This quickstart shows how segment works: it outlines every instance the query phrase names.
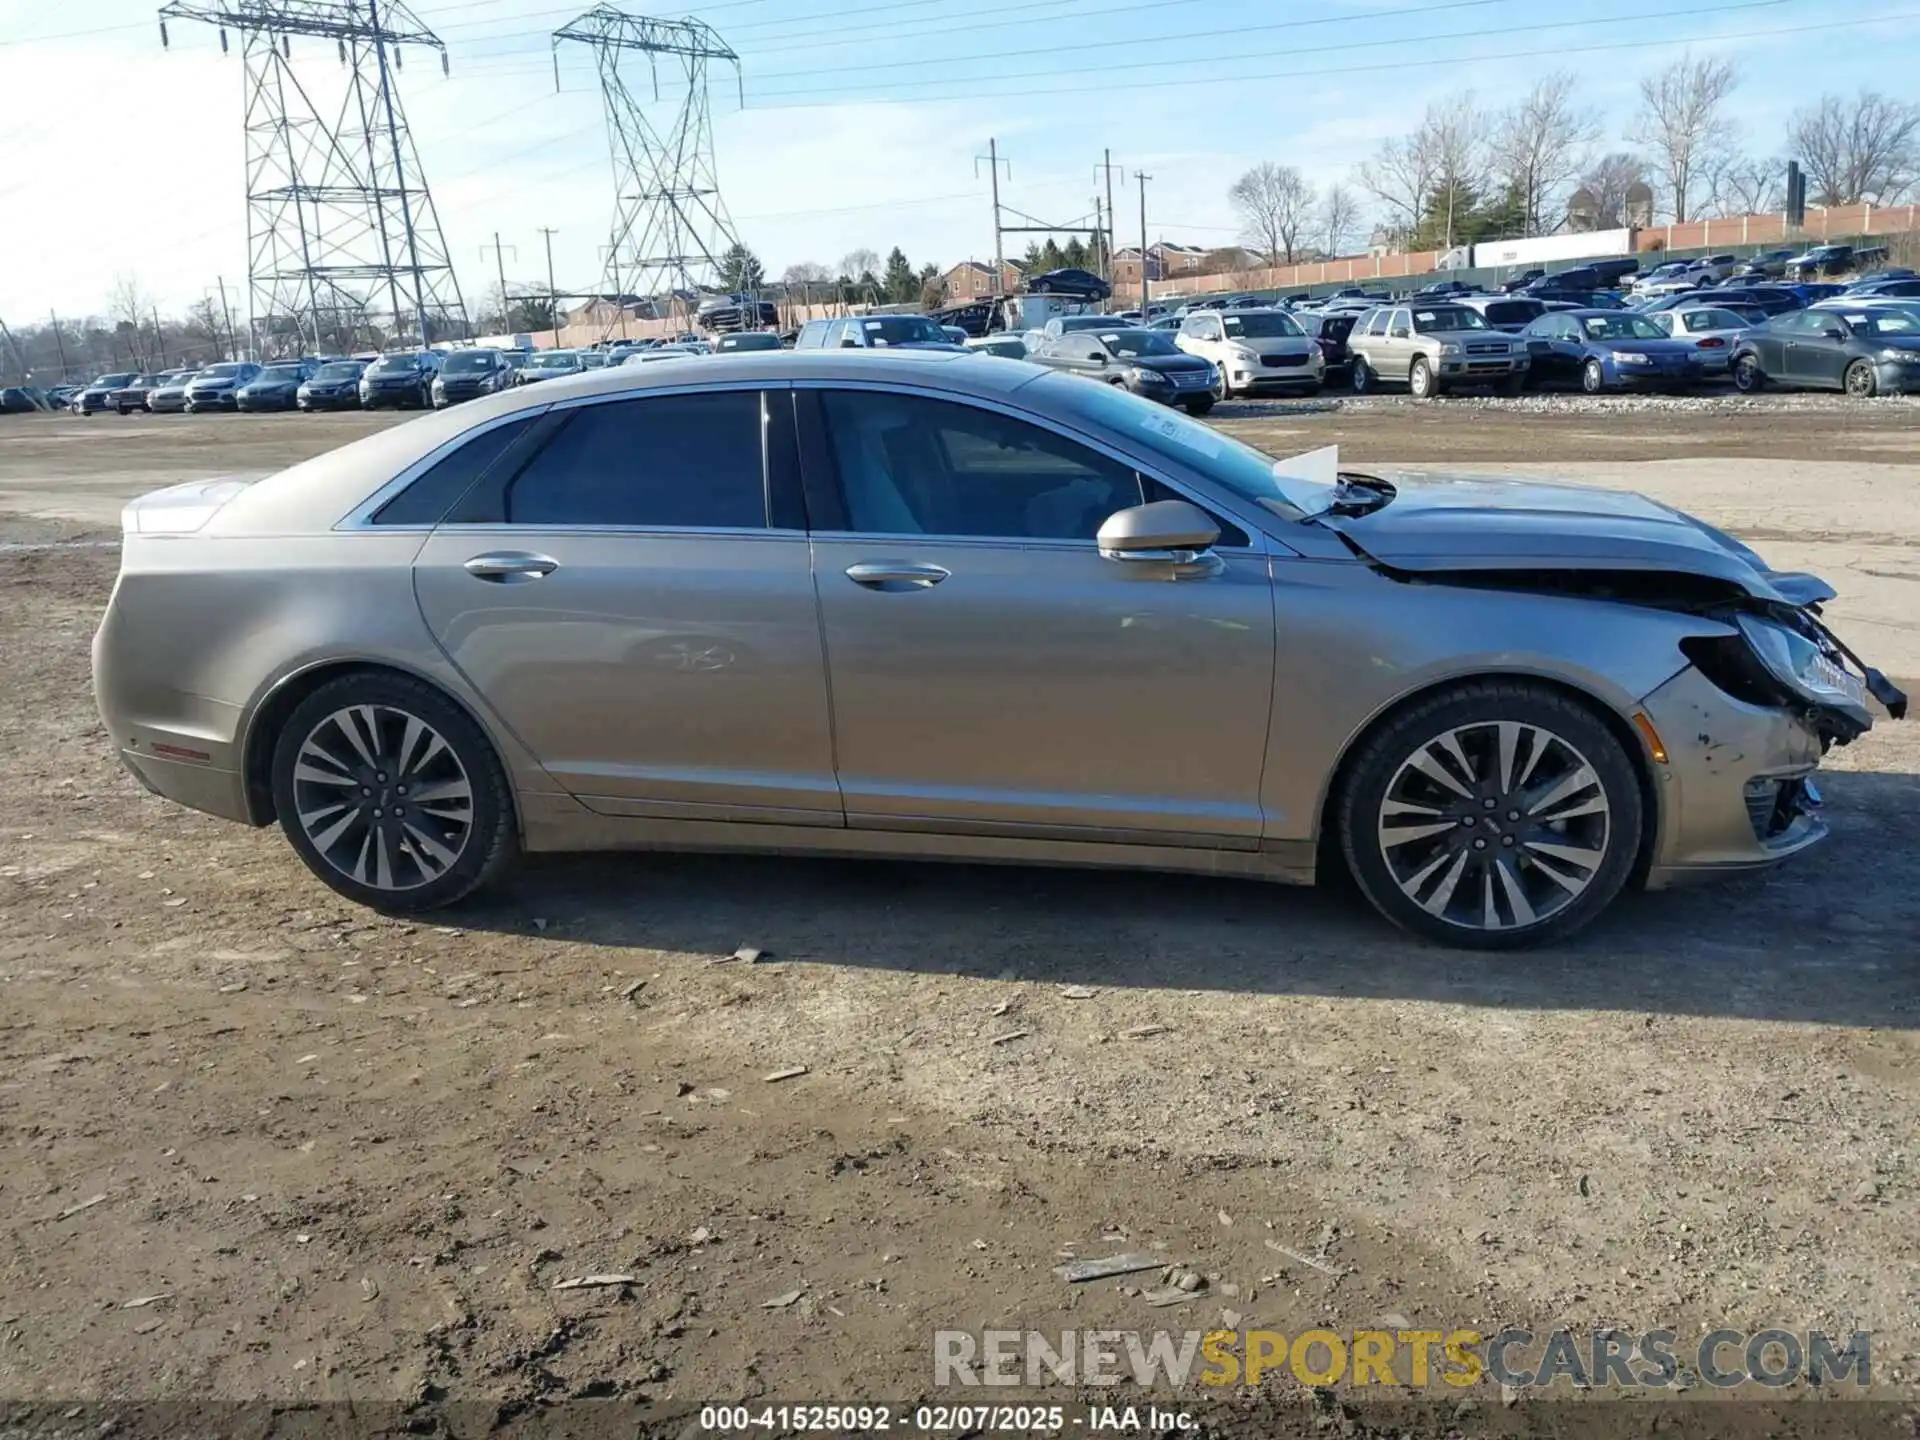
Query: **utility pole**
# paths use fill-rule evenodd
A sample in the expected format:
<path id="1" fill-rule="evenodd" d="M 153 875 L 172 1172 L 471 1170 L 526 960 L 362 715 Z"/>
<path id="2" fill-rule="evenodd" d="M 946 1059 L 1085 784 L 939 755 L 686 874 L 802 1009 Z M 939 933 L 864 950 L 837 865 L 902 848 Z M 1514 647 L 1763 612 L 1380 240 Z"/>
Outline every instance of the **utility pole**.
<path id="1" fill-rule="evenodd" d="M 1147 225 L 1146 218 L 1146 183 L 1154 177 L 1141 172 L 1136 172 L 1136 178 L 1139 184 L 1140 246 L 1141 281 L 1140 286 L 1142 321 L 1146 319 L 1149 302 Z"/>
<path id="2" fill-rule="evenodd" d="M 512 329 L 511 303 L 504 273 L 504 254 L 506 249 L 513 249 L 517 259 L 517 247 L 503 247 L 497 230 L 493 235 L 492 249 L 497 263 L 499 286 L 502 308 L 502 323 L 505 331 L 511 333 Z M 488 247 L 482 246 L 480 255 L 485 258 Z"/>
<path id="3" fill-rule="evenodd" d="M 539 231 L 544 238 L 549 282 L 549 299 L 552 328 L 553 346 L 558 349 L 560 342 L 560 318 L 557 302 L 557 288 L 555 284 L 551 242 L 552 234 L 557 233 L 553 228 L 540 227 Z"/>
<path id="4" fill-rule="evenodd" d="M 8 347 L 13 353 L 20 380 L 24 384 L 29 377 L 29 371 L 25 357 L 11 332 L 5 324 L 4 320 L 0 320 L 0 339 L 4 339 Z"/>
<path id="5" fill-rule="evenodd" d="M 1113 193 L 1113 175 L 1116 167 L 1111 163 L 1111 150 L 1107 149 L 1103 151 L 1103 162 L 1099 168 L 1104 174 L 1106 190 L 1106 212 L 1109 225 L 1117 232 L 1117 214 Z M 1111 267 L 1113 245 L 1110 243 L 1105 247 L 1109 264 Z M 1113 278 L 1110 270 L 1102 276 L 1110 282 Z"/>
<path id="6" fill-rule="evenodd" d="M 218 284 L 227 335 L 228 349 L 228 359 L 236 361 L 240 359 L 233 324 L 232 313 L 228 301 L 223 277 L 217 277 Z"/>
<path id="7" fill-rule="evenodd" d="M 54 336 L 61 369 L 61 382 L 66 383 L 69 379 L 68 364 L 62 334 L 56 312 L 50 311 L 50 325 Z"/>
<path id="8" fill-rule="evenodd" d="M 152 310 L 152 316 L 161 369 L 166 369 L 168 364 L 163 330 L 156 306 Z"/>
<path id="9" fill-rule="evenodd" d="M 1104 279 L 1109 279 L 1105 238 L 1105 224 L 1100 196 L 1096 195 L 1093 199 L 1096 221 L 1094 236 L 1095 258 L 1096 273 Z"/>
<path id="10" fill-rule="evenodd" d="M 1004 292 L 1004 258 L 1000 200 L 998 186 L 1001 166 L 1006 165 L 1009 179 L 1011 174 L 1010 162 L 1002 160 L 997 154 L 997 141 L 990 138 L 988 155 L 984 157 L 975 156 L 976 176 L 981 159 L 988 161 L 990 175 L 995 244 L 995 262 L 993 280 L 993 292 L 997 297 Z"/>

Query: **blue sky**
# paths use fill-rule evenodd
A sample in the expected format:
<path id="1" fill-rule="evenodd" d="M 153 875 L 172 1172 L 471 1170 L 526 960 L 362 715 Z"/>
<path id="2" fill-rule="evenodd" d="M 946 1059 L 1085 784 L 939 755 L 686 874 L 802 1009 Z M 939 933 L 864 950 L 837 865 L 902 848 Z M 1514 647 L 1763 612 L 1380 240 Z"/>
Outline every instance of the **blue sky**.
<path id="1" fill-rule="evenodd" d="M 986 172 L 974 162 L 992 136 L 1012 163 L 1002 200 L 1052 222 L 1090 214 L 1103 148 L 1126 170 L 1120 239 L 1138 238 L 1136 171 L 1148 172 L 1148 237 L 1226 244 L 1238 231 L 1224 192 L 1236 174 L 1264 158 L 1294 165 L 1321 184 L 1340 180 L 1384 138 L 1409 132 L 1430 100 L 1465 87 L 1497 106 L 1555 67 L 1575 72 L 1582 100 L 1601 111 L 1612 149 L 1632 126 L 1637 78 L 1690 48 L 1733 58 L 1743 73 L 1735 113 L 1754 153 L 1779 154 L 1786 115 L 1825 89 L 1870 85 L 1916 99 L 1920 0 L 1573 0 L 1549 7 L 1532 0 L 986 0 L 966 6 L 949 0 L 717 0 L 647 12 L 704 18 L 741 54 L 746 108 L 727 74 L 712 89 L 720 186 L 742 234 L 776 276 L 786 264 L 902 245 L 916 265 L 992 254 Z M 231 287 L 245 275 L 241 63 L 208 28 L 175 23 L 163 52 L 151 0 L 96 0 L 84 10 L 0 0 L 0 310 L 11 323 L 102 310 L 116 276 L 133 274 L 165 309 L 179 309 L 224 276 Z M 449 46 L 451 77 L 418 54 L 402 72 L 401 90 L 462 286 L 476 294 L 493 282 L 492 235 L 499 232 L 511 282 L 545 277 L 539 226 L 551 226 L 561 289 L 595 286 L 615 195 L 597 83 L 585 49 L 562 46 L 558 93 L 547 34 L 585 8 L 584 0 L 420 0 L 414 9 Z M 339 73 L 326 42 L 307 41 L 317 87 Z"/>

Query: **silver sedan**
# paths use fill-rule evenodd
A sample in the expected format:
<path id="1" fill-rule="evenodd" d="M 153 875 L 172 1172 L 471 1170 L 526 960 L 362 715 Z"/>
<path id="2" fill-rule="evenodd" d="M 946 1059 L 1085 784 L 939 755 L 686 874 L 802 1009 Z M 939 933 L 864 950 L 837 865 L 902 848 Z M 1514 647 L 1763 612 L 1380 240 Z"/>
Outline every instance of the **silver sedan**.
<path id="1" fill-rule="evenodd" d="M 1738 343 L 1757 322 L 1729 308 L 1704 303 L 1651 313 L 1647 318 L 1670 337 L 1695 341 L 1703 375 L 1724 377 L 1729 374 L 1732 354 Z"/>
<path id="2" fill-rule="evenodd" d="M 1318 474 L 1115 388 L 977 354 L 745 353 L 726 365 L 628 365 L 499 394 L 374 435 L 260 481 L 214 480 L 160 490 L 126 507 L 122 570 L 93 649 L 97 701 L 118 755 L 152 791 L 210 813 L 281 830 L 319 879 L 358 902 L 402 912 L 457 902 L 527 851 L 673 848 L 1138 867 L 1304 882 L 1343 866 L 1384 915 L 1419 934 L 1467 946 L 1508 946 L 1568 934 L 1630 886 L 1766 866 L 1825 835 L 1812 775 L 1824 752 L 1906 703 L 1818 618 L 1826 585 L 1775 570 L 1727 535 L 1645 498 L 1551 485 Z"/>

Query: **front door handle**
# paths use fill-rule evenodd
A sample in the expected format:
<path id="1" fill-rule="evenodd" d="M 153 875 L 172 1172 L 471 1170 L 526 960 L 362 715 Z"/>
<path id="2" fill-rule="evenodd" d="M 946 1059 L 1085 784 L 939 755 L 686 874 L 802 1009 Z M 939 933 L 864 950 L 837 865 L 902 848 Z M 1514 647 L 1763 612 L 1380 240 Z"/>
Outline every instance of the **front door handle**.
<path id="1" fill-rule="evenodd" d="M 463 565 L 466 572 L 479 579 L 497 583 L 518 583 L 542 578 L 559 568 L 558 562 L 547 556 L 529 552 L 502 551 L 486 553 L 472 557 Z"/>
<path id="2" fill-rule="evenodd" d="M 949 577 L 950 572 L 939 565 L 896 562 L 866 562 L 849 566 L 845 572 L 849 579 L 867 588 L 886 590 L 896 590 L 908 588 L 928 589 Z"/>

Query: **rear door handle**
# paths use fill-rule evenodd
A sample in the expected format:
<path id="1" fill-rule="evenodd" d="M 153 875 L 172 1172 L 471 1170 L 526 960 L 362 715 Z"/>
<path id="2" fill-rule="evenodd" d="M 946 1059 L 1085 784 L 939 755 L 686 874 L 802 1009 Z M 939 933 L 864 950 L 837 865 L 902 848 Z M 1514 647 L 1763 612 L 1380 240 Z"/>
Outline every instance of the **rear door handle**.
<path id="1" fill-rule="evenodd" d="M 515 583 L 540 579 L 559 568 L 558 562 L 547 556 L 529 552 L 487 552 L 473 557 L 463 564 L 466 572 L 478 579 L 499 583 Z"/>
<path id="2" fill-rule="evenodd" d="M 951 572 L 937 565 L 894 562 L 866 562 L 849 566 L 845 572 L 849 579 L 865 587 L 876 589 L 930 588 L 947 578 Z"/>

